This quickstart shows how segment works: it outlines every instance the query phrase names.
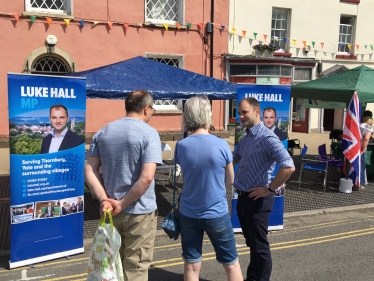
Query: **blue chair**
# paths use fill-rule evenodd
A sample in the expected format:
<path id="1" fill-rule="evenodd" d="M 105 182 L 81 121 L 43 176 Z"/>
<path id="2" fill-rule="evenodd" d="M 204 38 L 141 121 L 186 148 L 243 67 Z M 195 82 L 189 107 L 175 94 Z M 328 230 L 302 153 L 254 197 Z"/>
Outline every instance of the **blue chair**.
<path id="1" fill-rule="evenodd" d="M 304 169 L 305 170 L 318 172 L 318 174 L 323 173 L 324 173 L 323 183 L 324 191 L 325 193 L 326 187 L 328 168 L 328 161 L 327 161 L 320 159 L 319 160 L 313 159 L 309 159 L 305 158 L 305 156 L 308 148 L 304 143 L 304 147 L 302 148 L 301 155 L 301 165 L 299 179 L 299 189 L 300 191 L 300 186 L 302 182 L 302 177 Z"/>

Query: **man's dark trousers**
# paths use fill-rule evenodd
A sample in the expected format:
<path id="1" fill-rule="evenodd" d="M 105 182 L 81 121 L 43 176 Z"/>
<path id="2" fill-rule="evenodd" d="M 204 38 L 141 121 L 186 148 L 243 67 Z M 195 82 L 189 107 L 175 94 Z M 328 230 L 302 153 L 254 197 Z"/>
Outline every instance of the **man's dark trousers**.
<path id="1" fill-rule="evenodd" d="M 247 281 L 268 281 L 270 278 L 272 267 L 272 262 L 270 249 L 267 237 L 268 231 L 269 216 L 273 207 L 274 199 L 274 193 L 271 194 L 266 197 L 255 200 L 248 197 L 248 193 L 241 193 L 238 198 L 237 209 L 237 213 L 243 234 L 246 240 L 246 244 L 250 249 L 250 262 L 247 269 Z"/>

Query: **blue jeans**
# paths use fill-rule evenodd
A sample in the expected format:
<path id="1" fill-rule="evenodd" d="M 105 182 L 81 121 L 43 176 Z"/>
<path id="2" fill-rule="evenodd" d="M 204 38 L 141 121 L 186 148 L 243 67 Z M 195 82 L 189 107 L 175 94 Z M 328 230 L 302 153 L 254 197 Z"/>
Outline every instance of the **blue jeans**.
<path id="1" fill-rule="evenodd" d="M 270 249 L 267 237 L 268 231 L 269 216 L 273 207 L 274 199 L 274 192 L 266 197 L 261 198 L 254 200 L 248 197 L 248 194 L 243 194 L 238 197 L 238 202 L 236 207 L 239 220 L 243 234 L 246 240 L 246 244 L 250 249 L 250 262 L 247 269 L 247 280 L 266 281 L 270 280 L 270 278 L 272 267 L 272 261 Z"/>
<path id="2" fill-rule="evenodd" d="M 238 256 L 234 234 L 229 215 L 227 214 L 222 217 L 211 219 L 199 219 L 191 218 L 179 213 L 179 224 L 182 242 L 182 249 L 183 251 L 182 256 L 185 261 L 189 263 L 196 263 L 202 261 L 202 247 L 204 231 L 206 232 L 216 252 L 216 258 L 218 262 L 225 265 L 229 265 L 233 264 L 238 260 Z"/>
<path id="3" fill-rule="evenodd" d="M 361 156 L 361 166 L 360 181 L 360 185 L 365 185 L 366 183 L 366 176 L 365 178 L 366 170 L 366 153 L 367 155 L 366 150 Z"/>

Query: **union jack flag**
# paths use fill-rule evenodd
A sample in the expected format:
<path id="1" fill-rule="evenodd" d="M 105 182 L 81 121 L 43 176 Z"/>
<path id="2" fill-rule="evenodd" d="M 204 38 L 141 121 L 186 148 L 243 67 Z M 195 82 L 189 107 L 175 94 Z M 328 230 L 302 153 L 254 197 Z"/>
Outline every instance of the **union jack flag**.
<path id="1" fill-rule="evenodd" d="M 342 144 L 343 153 L 347 159 L 351 164 L 349 176 L 355 184 L 356 186 L 360 186 L 360 177 L 361 142 L 360 123 L 361 109 L 358 97 L 357 92 L 355 92 L 349 104 L 348 109 L 346 115 L 343 133 L 343 137 Z M 345 174 L 346 172 L 345 168 L 344 170 Z"/>

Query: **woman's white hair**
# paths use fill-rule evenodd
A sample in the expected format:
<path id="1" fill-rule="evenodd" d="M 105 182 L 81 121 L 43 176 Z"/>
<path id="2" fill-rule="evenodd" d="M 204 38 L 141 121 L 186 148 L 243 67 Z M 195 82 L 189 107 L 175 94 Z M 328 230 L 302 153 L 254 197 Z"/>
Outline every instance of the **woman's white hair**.
<path id="1" fill-rule="evenodd" d="M 201 128 L 206 129 L 210 128 L 212 116 L 211 106 L 209 100 L 204 96 L 196 96 L 187 100 L 184 107 L 182 119 L 182 127 L 184 131 L 191 131 L 193 132 Z"/>

